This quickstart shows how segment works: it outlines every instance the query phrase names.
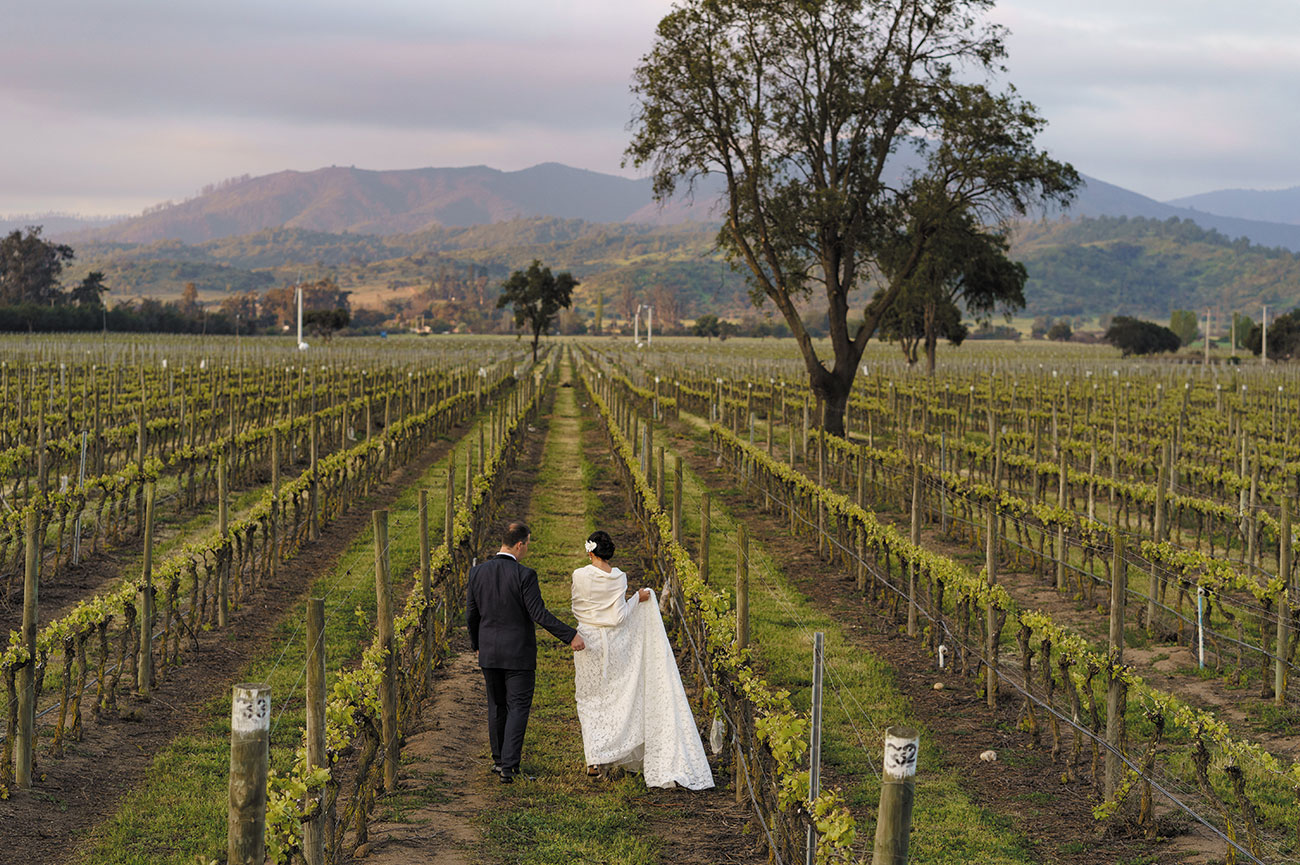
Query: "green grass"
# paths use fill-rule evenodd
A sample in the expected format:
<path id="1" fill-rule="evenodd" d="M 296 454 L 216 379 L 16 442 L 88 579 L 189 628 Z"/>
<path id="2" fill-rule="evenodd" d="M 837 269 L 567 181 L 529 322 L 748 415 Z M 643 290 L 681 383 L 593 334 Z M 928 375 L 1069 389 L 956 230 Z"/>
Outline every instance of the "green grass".
<path id="1" fill-rule="evenodd" d="M 639 777 L 627 776 L 615 782 L 594 784 L 585 777 L 581 736 L 574 703 L 572 649 L 539 630 L 537 684 L 523 755 L 523 771 L 539 778 L 501 788 L 484 817 L 485 840 L 493 861 L 523 865 L 562 862 L 599 862 L 614 865 L 647 865 L 658 862 L 658 842 L 642 830 L 632 801 L 646 790 Z M 534 536 L 527 565 L 537 570 L 547 608 L 570 621 L 570 572 L 584 563 L 582 543 L 593 529 L 599 503 L 590 487 L 599 469 L 581 453 L 581 433 L 584 422 L 579 417 L 573 388 L 558 388 L 545 449 L 538 469 L 528 521 Z M 485 741 L 480 758 L 488 760 Z"/>
<path id="2" fill-rule="evenodd" d="M 116 811 L 91 832 L 72 860 L 79 865 L 192 865 L 196 856 L 221 859 L 225 849 L 230 723 L 230 692 L 208 701 L 195 728 L 179 734 L 156 756 L 143 781 L 122 799 Z M 372 530 L 368 521 L 333 567 L 314 582 L 309 596 L 325 597 L 327 690 L 336 671 L 355 661 L 370 642 L 375 611 Z M 261 681 L 271 685 L 274 712 L 271 739 L 271 769 L 287 770 L 300 743 L 304 717 L 302 672 L 305 665 L 305 600 L 296 605 L 275 627 L 267 648 L 241 672 L 237 681 Z M 447 464 L 445 457 L 406 488 L 389 510 L 390 561 L 396 593 L 401 600 L 412 585 L 419 561 L 418 490 L 428 488 L 431 544 L 440 539 Z M 457 464 L 464 468 L 464 447 L 460 447 Z M 463 440 L 477 442 L 476 427 Z M 186 675 L 183 667 L 172 675 Z"/>
<path id="3" fill-rule="evenodd" d="M 940 748 L 936 735 L 914 714 L 909 699 L 896 688 L 894 670 L 882 660 L 852 644 L 844 628 L 795 589 L 775 559 L 750 536 L 750 604 L 751 642 L 756 663 L 772 686 L 789 690 L 795 706 L 806 711 L 810 705 L 813 632 L 824 631 L 827 672 L 823 711 L 823 763 L 840 781 L 840 788 L 859 821 L 858 851 L 860 856 L 874 836 L 873 814 L 880 797 L 878 769 L 886 726 L 914 725 L 922 735 L 910 856 L 913 863 L 942 863 L 979 860 L 984 863 L 1027 863 L 1035 860 L 1022 833 L 1014 829 L 1010 820 L 978 806 L 963 789 L 956 771 L 933 771 Z M 714 495 L 711 505 L 710 583 L 725 588 L 733 586 L 736 563 L 736 520 Z M 702 483 L 688 467 L 684 472 L 683 532 L 691 548 L 697 547 Z M 656 433 L 664 441 L 663 429 Z"/>

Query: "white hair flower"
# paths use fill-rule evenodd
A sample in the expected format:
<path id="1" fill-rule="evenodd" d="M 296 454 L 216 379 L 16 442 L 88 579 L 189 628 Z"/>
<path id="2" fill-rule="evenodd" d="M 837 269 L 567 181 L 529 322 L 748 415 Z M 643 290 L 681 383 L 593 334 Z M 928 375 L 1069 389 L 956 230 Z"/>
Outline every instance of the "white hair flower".
<path id="1" fill-rule="evenodd" d="M 593 553 L 597 546 L 596 542 L 589 540 L 585 541 L 585 550 L 589 553 Z"/>

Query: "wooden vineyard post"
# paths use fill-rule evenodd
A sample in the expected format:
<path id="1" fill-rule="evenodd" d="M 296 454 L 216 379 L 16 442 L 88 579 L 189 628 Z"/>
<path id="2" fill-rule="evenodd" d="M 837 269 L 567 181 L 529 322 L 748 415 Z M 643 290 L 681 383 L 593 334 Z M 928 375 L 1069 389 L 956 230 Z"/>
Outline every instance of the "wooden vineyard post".
<path id="1" fill-rule="evenodd" d="M 1282 587 L 1277 609 L 1278 616 L 1274 686 L 1274 700 L 1276 705 L 1281 706 L 1285 705 L 1285 697 L 1288 683 L 1287 670 L 1287 650 L 1291 620 L 1290 593 L 1292 545 L 1292 530 L 1289 498 L 1283 498 L 1279 531 L 1279 577 Z"/>
<path id="2" fill-rule="evenodd" d="M 145 411 L 144 378 L 143 368 L 141 368 L 141 401 L 138 415 L 136 468 L 139 476 L 143 477 L 147 430 Z M 137 527 L 141 526 L 143 518 L 144 503 L 143 498 L 143 489 L 139 490 L 136 498 L 137 514 Z M 42 412 L 42 421 L 44 416 Z"/>
<path id="3" fill-rule="evenodd" d="M 20 667 L 18 675 L 18 722 L 16 732 L 15 781 L 19 789 L 31 788 L 35 738 L 35 671 L 38 612 L 39 554 L 39 529 L 38 516 L 34 509 L 27 513 L 25 524 L 25 551 L 24 598 L 21 634 L 21 645 L 27 650 L 28 660 Z"/>
<path id="4" fill-rule="evenodd" d="M 914 556 L 909 556 L 908 575 L 908 593 L 907 636 L 916 637 L 918 633 L 918 565 Z M 919 459 L 914 458 L 913 467 L 913 477 L 911 497 L 911 514 L 910 541 L 914 548 L 920 546 L 920 518 L 921 472 Z"/>
<path id="5" fill-rule="evenodd" d="M 800 442 L 800 452 L 803 462 L 806 468 L 808 460 L 807 445 L 809 427 L 809 411 L 810 409 L 808 396 L 805 393 L 803 407 L 803 433 Z"/>
<path id="6" fill-rule="evenodd" d="M 745 524 L 737 522 L 736 592 L 736 637 L 735 646 L 738 653 L 747 648 L 749 640 L 748 557 L 748 538 Z M 735 783 L 734 798 L 737 804 L 742 803 L 744 796 L 744 767 L 742 749 L 738 739 L 733 749 L 733 762 Z"/>
<path id="7" fill-rule="evenodd" d="M 707 585 L 709 577 L 711 502 L 711 496 L 709 490 L 703 490 L 701 495 L 700 554 L 699 569 L 701 581 Z"/>
<path id="8" fill-rule="evenodd" d="M 472 503 L 473 479 L 473 465 L 474 461 L 473 448 L 473 443 L 472 441 L 467 444 L 465 475 L 465 487 L 464 502 L 467 512 Z"/>
<path id="9" fill-rule="evenodd" d="M 325 729 L 326 724 L 325 657 L 324 632 L 324 598 L 310 598 L 307 611 L 306 726 L 307 770 L 328 766 Z M 302 825 L 303 849 L 306 865 L 325 865 L 325 815 L 319 801 L 316 810 Z"/>
<path id="10" fill-rule="evenodd" d="M 683 539 L 682 528 L 683 474 L 682 461 L 680 455 L 674 455 L 674 478 L 672 508 L 672 535 L 674 542 L 681 544 Z"/>
<path id="11" fill-rule="evenodd" d="M 1066 534 L 1064 522 L 1059 522 L 1057 528 L 1057 535 L 1056 554 L 1057 558 L 1056 579 L 1056 587 L 1058 591 L 1062 591 L 1066 588 L 1067 574 L 1067 567 Z M 1066 509 L 1068 485 L 1067 466 L 1065 449 L 1058 447 L 1058 507 L 1063 513 Z"/>
<path id="12" fill-rule="evenodd" d="M 271 436 L 271 485 L 272 495 L 270 519 L 270 528 L 271 538 L 270 573 L 272 580 L 278 577 L 280 558 L 280 519 L 281 509 L 279 500 L 280 488 L 280 469 L 279 434 L 273 430 Z"/>
<path id="13" fill-rule="evenodd" d="M 456 466 L 454 448 L 448 456 L 448 462 L 446 482 L 444 524 L 444 542 L 449 555 L 454 552 L 454 524 L 455 502 L 455 476 Z"/>
<path id="14" fill-rule="evenodd" d="M 319 449 L 319 427 L 318 418 L 313 414 L 310 427 L 310 478 L 308 494 L 309 498 L 309 540 L 316 541 L 320 538 L 319 502 L 319 481 L 317 472 Z"/>
<path id="15" fill-rule="evenodd" d="M 232 558 L 229 540 L 227 500 L 228 496 L 227 465 L 225 454 L 219 456 L 218 467 L 218 521 L 219 535 L 223 541 L 218 566 L 219 601 L 218 606 L 218 628 L 224 628 L 228 625 L 229 607 L 230 564 Z"/>
<path id="16" fill-rule="evenodd" d="M 657 503 L 660 510 L 664 508 L 666 500 L 664 456 L 664 447 L 658 446 L 655 452 L 655 486 Z"/>
<path id="17" fill-rule="evenodd" d="M 154 616 L 154 591 L 152 574 L 154 511 L 156 487 L 154 482 L 149 482 L 145 488 L 144 542 L 142 576 L 139 592 L 139 607 L 140 613 L 137 674 L 137 690 L 142 698 L 150 700 L 153 678 L 152 636 Z"/>
<path id="18" fill-rule="evenodd" d="M 380 689 L 381 723 L 383 740 L 382 749 L 384 756 L 384 790 L 391 792 L 397 789 L 398 749 L 396 659 L 393 654 L 395 648 L 388 541 L 388 511 L 375 509 L 372 513 L 375 553 L 375 580 L 377 600 L 377 627 L 379 644 L 385 652 Z"/>
<path id="19" fill-rule="evenodd" d="M 267 797 L 266 786 L 269 758 L 270 686 L 262 683 L 236 684 L 233 689 L 231 721 L 231 745 L 228 802 L 227 862 L 231 865 L 262 865 L 265 857 L 264 837 Z"/>
<path id="20" fill-rule="evenodd" d="M 744 523 L 737 523 L 736 617 L 736 647 L 738 652 L 747 648 L 749 641 L 749 545 L 747 528 Z"/>
<path id="21" fill-rule="evenodd" d="M 420 674 L 426 696 L 431 683 L 431 668 L 433 657 L 433 607 L 431 577 L 431 552 L 429 534 L 428 501 L 428 491 L 422 488 L 419 493 L 420 572 L 422 597 L 425 606 L 421 616 L 421 628 L 423 632 L 423 649 Z"/>
<path id="22" fill-rule="evenodd" d="M 1123 665 L 1125 605 L 1127 586 L 1127 568 L 1124 556 L 1124 543 L 1122 535 L 1117 534 L 1114 542 L 1110 606 L 1109 633 L 1109 662 L 1110 678 L 1107 696 L 1105 778 L 1104 791 L 1107 798 L 1111 797 L 1119 786 L 1124 770 L 1122 755 L 1125 707 L 1125 685 L 1119 674 Z"/>
<path id="23" fill-rule="evenodd" d="M 1165 540 L 1166 502 L 1166 487 L 1170 479 L 1168 464 L 1171 458 L 1170 444 L 1166 442 L 1162 448 L 1162 454 L 1158 469 L 1153 534 L 1152 540 L 1158 544 Z M 1151 568 L 1146 609 L 1146 631 L 1149 637 L 1154 634 L 1154 624 L 1157 611 L 1158 600 L 1164 593 L 1161 589 L 1162 578 L 1158 565 L 1153 562 Z"/>
<path id="24" fill-rule="evenodd" d="M 994 499 L 987 504 L 986 513 L 986 572 L 988 585 L 995 585 L 997 581 L 997 555 L 998 533 L 997 514 L 998 496 L 1000 492 L 1000 438 L 995 446 L 993 478 Z M 998 679 L 998 653 L 997 612 L 991 599 L 987 606 L 986 619 L 987 642 L 986 649 L 986 703 L 989 708 L 995 708 L 997 701 Z"/>
<path id="25" fill-rule="evenodd" d="M 919 748 L 919 734 L 914 728 L 892 725 L 886 731 L 881 777 L 881 786 L 876 833 L 873 850 L 872 865 L 907 865 L 915 789 L 915 778 Z"/>

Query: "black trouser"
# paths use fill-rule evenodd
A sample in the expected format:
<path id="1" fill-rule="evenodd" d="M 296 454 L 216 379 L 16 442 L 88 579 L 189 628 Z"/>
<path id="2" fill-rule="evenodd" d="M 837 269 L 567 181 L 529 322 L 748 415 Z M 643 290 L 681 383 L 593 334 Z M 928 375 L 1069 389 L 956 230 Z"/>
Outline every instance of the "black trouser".
<path id="1" fill-rule="evenodd" d="M 516 670 L 497 668 L 482 668 L 487 691 L 489 739 L 494 763 L 502 767 L 503 772 L 515 773 L 519 771 L 521 752 L 535 687 L 535 670 Z"/>

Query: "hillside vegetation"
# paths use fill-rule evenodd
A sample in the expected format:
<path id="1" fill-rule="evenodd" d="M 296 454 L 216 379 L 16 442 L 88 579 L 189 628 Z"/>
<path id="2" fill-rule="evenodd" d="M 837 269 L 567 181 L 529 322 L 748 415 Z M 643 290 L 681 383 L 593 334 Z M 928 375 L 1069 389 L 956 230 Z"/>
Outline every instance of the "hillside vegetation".
<path id="1" fill-rule="evenodd" d="M 178 297 L 187 283 L 195 283 L 204 302 L 217 302 L 227 295 L 303 280 L 331 279 L 363 305 L 420 315 L 427 301 L 450 299 L 454 293 L 442 289 L 450 275 L 468 273 L 488 289 L 535 258 L 582 281 L 574 298 L 589 315 L 603 294 L 605 318 L 627 318 L 638 303 L 655 304 L 658 316 L 690 320 L 708 313 L 733 318 L 756 314 L 748 301 L 746 284 L 713 252 L 714 227 L 699 223 L 660 226 L 541 217 L 473 226 L 434 228 L 411 234 L 385 236 L 278 228 L 191 245 L 172 240 L 143 243 L 81 243 L 66 275 L 78 280 L 91 270 L 104 271 L 110 302 L 126 297 Z M 1264 304 L 1282 312 L 1300 304 L 1300 256 L 1283 249 L 1262 247 L 1206 230 L 1186 220 L 1102 217 L 1022 224 L 1015 233 L 1011 257 L 1025 263 L 1030 279 L 1025 292 L 1030 316 L 1127 314 L 1164 319 L 1172 308 L 1250 310 Z"/>
<path id="2" fill-rule="evenodd" d="M 1030 315 L 1093 315 L 1106 313 L 1164 317 L 1174 308 L 1233 310 L 1255 309 L 1260 305 L 1288 309 L 1300 303 L 1300 256 L 1283 249 L 1254 245 L 1243 239 L 1234 240 L 1186 220 L 1113 217 L 1102 217 L 1050 223 L 1021 224 L 1015 235 L 1011 256 L 1025 264 L 1030 278 L 1025 290 Z"/>

